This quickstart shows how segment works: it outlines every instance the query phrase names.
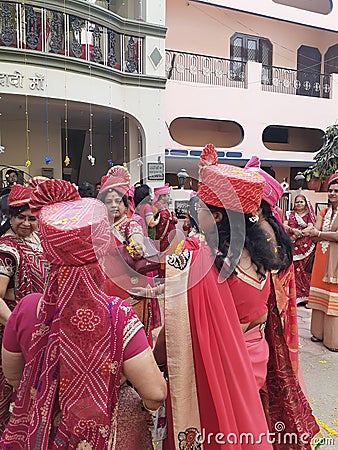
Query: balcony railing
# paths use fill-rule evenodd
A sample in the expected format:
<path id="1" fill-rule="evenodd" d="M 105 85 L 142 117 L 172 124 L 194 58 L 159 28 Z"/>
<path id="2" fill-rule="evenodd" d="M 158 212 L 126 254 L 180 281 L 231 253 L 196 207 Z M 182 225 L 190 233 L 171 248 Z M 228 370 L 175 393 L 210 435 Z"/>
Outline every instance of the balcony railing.
<path id="1" fill-rule="evenodd" d="M 305 96 L 325 98 L 331 98 L 331 76 L 329 75 L 300 70 L 291 69 L 271 66 L 262 66 L 262 73 L 261 82 L 263 91 Z"/>
<path id="2" fill-rule="evenodd" d="M 166 50 L 166 75 L 168 79 L 187 82 L 229 87 L 245 88 L 245 71 L 246 63 L 239 61 L 235 61 L 227 59 L 208 56 L 204 55 L 181 52 L 173 50 Z"/>
<path id="3" fill-rule="evenodd" d="M 0 46 L 60 55 L 81 60 L 90 61 L 119 71 L 138 74 L 142 73 L 142 56 L 143 38 L 119 33 L 112 29 L 93 22 L 88 19 L 53 10 L 20 3 L 0 2 Z"/>

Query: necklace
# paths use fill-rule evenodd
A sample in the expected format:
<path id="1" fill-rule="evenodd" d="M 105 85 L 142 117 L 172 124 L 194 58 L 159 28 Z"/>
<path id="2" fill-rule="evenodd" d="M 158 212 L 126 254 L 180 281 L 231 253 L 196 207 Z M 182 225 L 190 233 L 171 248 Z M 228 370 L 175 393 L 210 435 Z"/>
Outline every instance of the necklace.
<path id="1" fill-rule="evenodd" d="M 331 227 L 335 220 L 338 214 L 338 207 L 336 210 L 333 216 L 332 215 L 333 211 L 332 207 L 327 210 L 327 211 L 324 217 L 323 225 L 322 228 L 322 232 L 329 232 L 331 231 Z M 329 246 L 329 241 L 320 241 L 322 252 L 324 254 L 325 254 Z"/>
<path id="2" fill-rule="evenodd" d="M 111 228 L 114 228 L 119 229 L 119 226 L 124 222 L 127 217 L 125 213 L 122 217 L 112 224 Z"/>

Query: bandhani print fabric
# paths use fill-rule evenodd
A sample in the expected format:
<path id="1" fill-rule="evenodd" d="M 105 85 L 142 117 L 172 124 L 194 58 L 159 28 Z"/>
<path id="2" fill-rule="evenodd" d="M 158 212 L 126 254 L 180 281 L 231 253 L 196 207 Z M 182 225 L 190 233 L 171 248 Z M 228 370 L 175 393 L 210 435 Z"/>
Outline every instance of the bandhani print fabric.
<path id="1" fill-rule="evenodd" d="M 208 144 L 203 150 L 200 158 L 199 171 L 199 184 L 198 193 L 199 197 L 204 203 L 213 205 L 218 207 L 246 213 L 255 213 L 259 207 L 262 198 L 263 190 L 265 183 L 264 178 L 256 172 L 225 164 L 218 164 L 218 158 L 216 150 L 212 144 Z M 250 190 L 250 197 L 246 194 Z"/>
<path id="2" fill-rule="evenodd" d="M 106 277 L 96 260 L 109 249 L 111 235 L 105 206 L 98 200 L 89 198 L 71 201 L 59 202 L 54 198 L 54 203 L 43 206 L 42 193 L 38 185 L 33 201 L 42 208 L 39 213 L 41 242 L 52 267 L 44 294 L 39 319 L 34 331 L 28 357 L 10 421 L 2 436 L 0 447 L 10 450 L 45 450 L 50 449 L 103 450 L 116 448 L 116 420 L 123 352 L 123 347 L 142 326 L 131 307 L 119 298 L 107 296 L 101 289 Z M 49 179 L 60 186 L 55 191 L 62 195 L 62 186 L 68 182 Z"/>

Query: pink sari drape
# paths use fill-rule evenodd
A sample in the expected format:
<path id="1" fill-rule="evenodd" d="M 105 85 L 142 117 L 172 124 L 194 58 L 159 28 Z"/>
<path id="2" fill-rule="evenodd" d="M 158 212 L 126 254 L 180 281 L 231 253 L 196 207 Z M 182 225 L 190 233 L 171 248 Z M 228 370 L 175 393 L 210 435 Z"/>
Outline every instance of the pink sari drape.
<path id="1" fill-rule="evenodd" d="M 225 442 L 229 444 L 228 437 L 233 436 L 232 449 L 250 449 L 253 445 L 240 440 L 241 433 L 251 433 L 254 441 L 260 444 L 260 449 L 272 449 L 266 439 L 267 425 L 240 325 L 227 281 L 218 280 L 218 273 L 212 262 L 210 250 L 203 244 L 201 249 L 192 253 L 187 251 L 167 257 L 167 274 L 168 288 L 166 292 L 166 341 L 170 391 L 172 415 L 169 431 L 174 434 L 169 437 L 176 446 L 169 449 L 188 448 L 183 446 L 198 440 L 199 432 L 202 438 L 211 433 L 221 433 Z M 187 369 L 190 377 L 194 373 L 190 386 L 195 383 L 196 389 L 192 389 L 192 395 L 188 399 L 180 397 L 176 388 L 183 385 Z M 170 277 L 179 276 L 180 281 L 184 271 L 188 271 L 188 286 L 180 286 L 180 291 L 174 290 L 175 280 L 171 286 Z M 212 437 L 210 443 L 205 442 L 207 449 L 220 450 L 224 446 Z M 185 347 L 187 359 L 175 364 L 175 352 L 180 351 L 183 358 L 182 347 Z M 185 322 L 181 311 L 174 314 L 176 309 L 187 308 L 190 325 Z M 191 341 L 191 347 L 187 345 L 182 334 L 187 333 L 187 326 Z M 177 332 L 175 335 L 169 334 L 173 326 Z M 193 361 L 193 367 L 189 371 L 189 361 Z M 180 413 L 181 419 L 177 419 L 176 412 Z M 196 394 L 196 404 L 192 398 Z"/>

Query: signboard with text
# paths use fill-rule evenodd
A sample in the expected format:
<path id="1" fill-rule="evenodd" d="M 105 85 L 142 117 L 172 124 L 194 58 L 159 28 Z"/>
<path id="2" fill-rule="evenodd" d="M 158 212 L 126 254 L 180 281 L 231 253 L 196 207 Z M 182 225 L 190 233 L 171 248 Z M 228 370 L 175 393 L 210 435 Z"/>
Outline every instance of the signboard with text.
<path id="1" fill-rule="evenodd" d="M 164 163 L 153 163 L 149 162 L 147 168 L 148 166 L 148 177 L 147 175 L 148 180 L 152 180 L 155 181 L 160 180 L 164 180 Z"/>

